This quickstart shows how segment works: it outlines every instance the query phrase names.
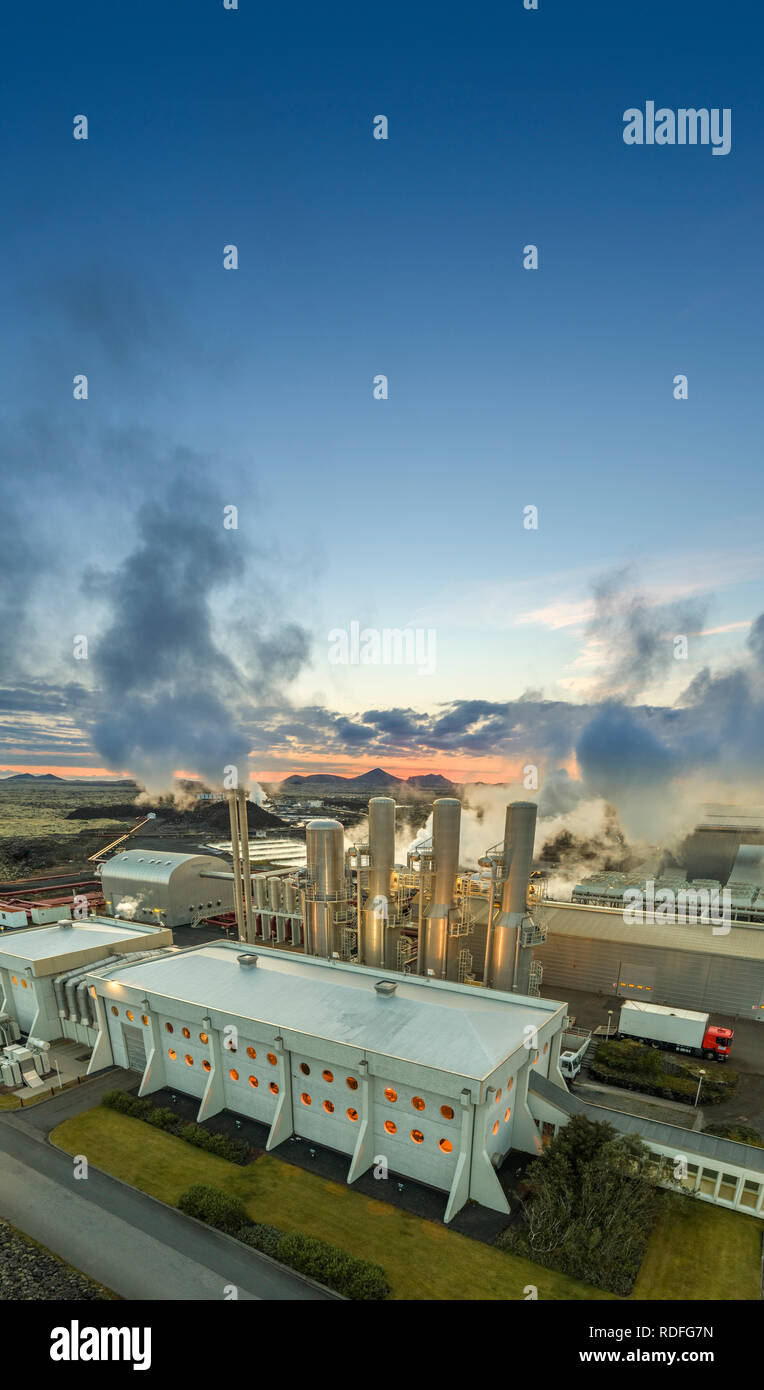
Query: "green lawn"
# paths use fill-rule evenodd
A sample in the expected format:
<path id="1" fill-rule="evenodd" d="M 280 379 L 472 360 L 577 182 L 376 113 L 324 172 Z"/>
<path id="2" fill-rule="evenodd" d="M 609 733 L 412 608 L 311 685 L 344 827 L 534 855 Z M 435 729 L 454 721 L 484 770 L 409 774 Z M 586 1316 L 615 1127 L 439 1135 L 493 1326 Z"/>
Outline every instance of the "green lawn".
<path id="1" fill-rule="evenodd" d="M 91 1163 L 172 1206 L 192 1182 L 207 1182 L 243 1199 L 251 1217 L 289 1231 L 298 1230 L 321 1238 L 384 1267 L 395 1298 L 405 1300 L 523 1300 L 525 1285 L 536 1285 L 541 1300 L 607 1300 L 614 1296 L 460 1235 L 437 1223 L 425 1221 L 265 1154 L 245 1169 L 205 1153 L 138 1120 L 98 1106 L 56 1127 L 50 1138 L 67 1153 L 84 1153 Z M 757 1299 L 763 1226 L 757 1220 L 698 1202 L 689 1203 L 678 1212 L 664 1211 L 655 1227 L 632 1298 L 650 1300 Z"/>
<path id="2" fill-rule="evenodd" d="M 694 1199 L 678 1210 L 665 1212 L 657 1223 L 631 1297 L 648 1300 L 758 1300 L 763 1229 L 762 1221 Z"/>
<path id="3" fill-rule="evenodd" d="M 195 1181 L 213 1184 L 244 1200 L 251 1217 L 288 1231 L 297 1230 L 325 1239 L 353 1254 L 377 1262 L 385 1269 L 396 1300 L 523 1300 L 525 1285 L 534 1284 L 544 1300 L 606 1300 L 612 1296 L 458 1234 L 439 1224 L 421 1220 L 376 1199 L 367 1198 L 343 1185 L 329 1182 L 266 1154 L 244 1169 L 209 1154 L 134 1119 L 99 1106 L 59 1125 L 52 1133 L 52 1141 L 67 1152 L 84 1154 L 93 1165 L 174 1206 L 182 1192 Z"/>

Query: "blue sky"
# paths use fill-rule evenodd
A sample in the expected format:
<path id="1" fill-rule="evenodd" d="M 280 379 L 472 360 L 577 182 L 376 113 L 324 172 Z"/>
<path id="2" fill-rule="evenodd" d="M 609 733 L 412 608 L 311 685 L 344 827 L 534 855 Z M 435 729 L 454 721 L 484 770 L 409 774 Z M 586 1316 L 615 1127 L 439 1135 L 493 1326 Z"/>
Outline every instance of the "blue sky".
<path id="1" fill-rule="evenodd" d="M 223 503 L 239 507 L 239 527 L 217 573 L 196 596 L 209 639 L 204 658 L 234 662 L 236 676 L 215 678 L 233 726 L 232 690 L 248 702 L 247 731 L 263 709 L 318 709 L 354 721 L 368 709 L 432 712 L 457 701 L 513 702 L 530 690 L 548 699 L 588 703 L 608 693 L 613 653 L 598 632 L 592 585 L 629 566 L 617 585 L 623 609 L 642 591 L 667 655 L 629 685 L 628 700 L 671 705 L 704 666 L 717 673 L 749 659 L 747 628 L 764 608 L 760 397 L 761 23 L 750 4 L 646 3 L 622 16 L 612 4 L 541 3 L 534 13 L 515 0 L 456 14 L 439 7 L 294 6 L 280 18 L 245 0 L 231 13 L 217 0 L 106 6 L 86 0 L 70 15 L 51 2 L 6 14 L 4 332 L 0 341 L 12 570 L 3 612 L 10 639 L 0 765 L 102 768 L 130 739 L 96 738 L 106 645 L 132 633 L 140 666 L 141 632 L 113 603 L 126 589 L 120 568 L 141 545 L 141 508 L 162 512 L 168 552 L 190 543 L 182 498 L 202 525 L 218 528 Z M 440 750 L 408 736 L 391 745 L 310 735 L 302 718 L 292 746 L 261 726 L 253 768 L 282 770 L 390 757 L 398 766 L 439 767 Z M 732 152 L 716 158 L 708 147 L 626 147 L 622 112 L 651 98 L 659 105 L 732 108 Z M 327 632 L 357 620 L 361 626 L 436 629 L 437 670 L 427 677 L 408 667 L 334 667 L 327 662 Z M 171 702 L 197 653 L 192 642 L 172 675 L 148 659 L 140 698 Z M 494 748 L 448 748 L 449 765 L 501 770 L 512 750 L 498 739 Z M 305 646 L 259 672 L 286 627 L 305 633 Z M 669 637 L 691 627 L 688 663 L 671 662 Z M 72 665 L 71 634 L 89 634 L 93 661 Z M 74 373 L 88 374 L 89 401 L 72 401 Z M 522 269 L 525 244 L 539 245 L 539 271 Z M 114 770 L 144 771 L 157 745 Z M 222 270 L 223 246 L 238 245 L 239 270 Z M 372 139 L 372 117 L 387 114 L 389 140 Z M 88 142 L 71 139 L 77 113 L 89 118 Z M 689 400 L 672 399 L 675 374 L 688 375 Z M 375 374 L 389 377 L 389 400 L 372 399 Z M 525 505 L 539 507 L 538 531 L 523 530 Z M 167 600 L 158 572 L 153 612 Z"/>

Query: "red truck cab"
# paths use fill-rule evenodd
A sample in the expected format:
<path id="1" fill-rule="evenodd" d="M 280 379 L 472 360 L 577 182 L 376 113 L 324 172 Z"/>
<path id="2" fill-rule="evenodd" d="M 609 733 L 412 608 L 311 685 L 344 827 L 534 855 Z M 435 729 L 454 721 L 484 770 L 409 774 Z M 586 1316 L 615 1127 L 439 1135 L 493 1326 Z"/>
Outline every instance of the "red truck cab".
<path id="1" fill-rule="evenodd" d="M 734 1031 L 726 1027 L 714 1026 L 709 1026 L 704 1034 L 702 1049 L 704 1055 L 713 1055 L 718 1061 L 725 1061 L 729 1056 L 734 1035 Z"/>

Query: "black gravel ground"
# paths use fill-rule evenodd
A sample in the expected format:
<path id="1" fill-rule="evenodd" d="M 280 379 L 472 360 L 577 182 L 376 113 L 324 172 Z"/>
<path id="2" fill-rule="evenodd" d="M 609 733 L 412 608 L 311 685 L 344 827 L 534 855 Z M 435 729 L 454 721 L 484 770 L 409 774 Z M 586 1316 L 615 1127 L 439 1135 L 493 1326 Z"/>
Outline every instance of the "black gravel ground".
<path id="1" fill-rule="evenodd" d="M 116 1299 L 115 1295 L 72 1268 L 39 1245 L 25 1237 L 5 1222 L 0 1221 L 0 1302 L 15 1301 L 54 1301 L 77 1300 L 102 1301 Z"/>

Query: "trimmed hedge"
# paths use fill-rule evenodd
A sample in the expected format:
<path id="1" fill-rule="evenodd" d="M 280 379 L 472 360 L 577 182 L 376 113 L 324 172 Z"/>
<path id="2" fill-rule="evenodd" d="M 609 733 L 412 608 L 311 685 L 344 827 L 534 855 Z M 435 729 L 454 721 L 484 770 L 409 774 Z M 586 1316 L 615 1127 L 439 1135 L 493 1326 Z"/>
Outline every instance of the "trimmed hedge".
<path id="1" fill-rule="evenodd" d="M 171 1108 L 155 1106 L 148 1100 L 132 1096 L 122 1091 L 111 1091 L 104 1094 L 101 1101 L 102 1105 L 150 1124 L 210 1153 L 242 1166 L 249 1160 L 252 1151 L 245 1141 L 208 1130 L 195 1123 L 185 1121 Z"/>
<path id="2" fill-rule="evenodd" d="M 388 1296 L 390 1289 L 384 1270 L 373 1263 L 353 1257 L 325 1242 L 309 1236 L 295 1233 L 283 1236 L 278 1245 L 278 1259 L 284 1264 L 353 1300 L 383 1300 Z"/>
<path id="3" fill-rule="evenodd" d="M 246 1209 L 241 1201 L 210 1185 L 199 1183 L 191 1186 L 182 1194 L 178 1202 L 178 1208 L 186 1214 L 229 1234 L 235 1234 L 248 1220 Z"/>
<path id="4" fill-rule="evenodd" d="M 177 1205 L 181 1211 L 223 1231 L 244 1243 L 352 1300 L 384 1300 L 391 1292 L 384 1269 L 374 1263 L 354 1257 L 324 1241 L 298 1233 L 287 1234 L 272 1226 L 251 1221 L 241 1201 L 208 1184 L 194 1184 L 181 1195 Z"/>
<path id="5" fill-rule="evenodd" d="M 239 1228 L 235 1233 L 237 1239 L 246 1244 L 275 1259 L 278 1259 L 278 1248 L 283 1232 L 277 1228 L 263 1223 L 248 1223 Z"/>

